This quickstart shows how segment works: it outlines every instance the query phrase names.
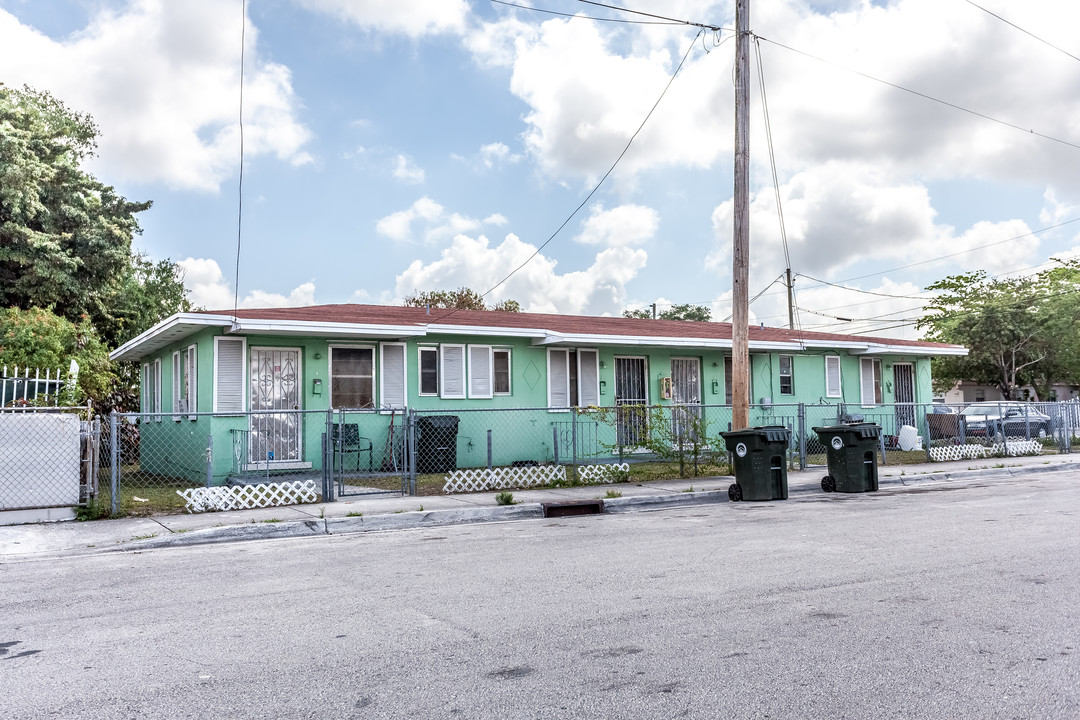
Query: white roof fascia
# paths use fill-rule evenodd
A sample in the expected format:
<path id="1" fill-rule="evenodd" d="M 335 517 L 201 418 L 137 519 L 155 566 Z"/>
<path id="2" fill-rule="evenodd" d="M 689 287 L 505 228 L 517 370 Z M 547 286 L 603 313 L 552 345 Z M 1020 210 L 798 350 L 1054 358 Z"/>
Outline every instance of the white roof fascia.
<path id="1" fill-rule="evenodd" d="M 232 323 L 232 317 L 224 315 L 212 315 L 201 313 L 177 313 L 162 321 L 122 345 L 110 353 L 109 358 L 115 361 L 139 359 L 145 355 L 140 350 L 141 346 L 150 345 L 149 353 L 159 348 L 152 341 L 171 330 L 190 326 L 193 330 L 208 326 L 229 327 Z"/>
<path id="2" fill-rule="evenodd" d="M 531 328 L 516 328 L 489 326 L 473 326 L 442 324 L 426 324 L 427 334 L 463 335 L 472 336 L 488 336 L 526 338 L 540 339 L 547 334 L 546 330 Z"/>
<path id="3" fill-rule="evenodd" d="M 584 334 L 568 334 L 548 333 L 545 337 L 534 340 L 533 345 L 545 346 L 563 344 L 585 346 L 599 346 L 608 345 L 727 349 L 731 349 L 733 342 L 729 339 L 705 338 L 655 337 Z M 797 350 L 802 348 L 797 342 L 751 342 L 751 350 Z"/>
<path id="4" fill-rule="evenodd" d="M 378 338 L 420 337 L 427 334 L 424 327 L 416 325 L 384 325 L 292 320 L 238 318 L 236 322 L 230 324 L 229 334 L 267 334 L 329 336 L 356 336 Z"/>
<path id="5" fill-rule="evenodd" d="M 873 355 L 894 354 L 925 356 L 967 356 L 970 351 L 966 348 L 950 348 L 892 345 L 874 345 L 860 349 L 849 350 L 850 355 Z"/>

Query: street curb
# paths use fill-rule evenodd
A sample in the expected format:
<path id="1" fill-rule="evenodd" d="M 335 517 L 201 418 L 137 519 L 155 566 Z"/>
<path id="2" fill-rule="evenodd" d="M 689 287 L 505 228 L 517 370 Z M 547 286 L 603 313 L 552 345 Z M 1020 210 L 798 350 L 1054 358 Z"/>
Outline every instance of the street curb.
<path id="1" fill-rule="evenodd" d="M 128 542 L 105 550 L 111 552 L 135 551 L 194 545 L 244 541 L 363 533 L 533 519 L 543 519 L 541 503 L 522 503 L 517 505 L 404 512 L 351 517 L 324 518 L 289 522 L 245 524 L 202 529 Z M 1079 467 L 1073 463 L 1032 467 L 1002 468 L 953 472 L 929 473 L 907 476 L 889 476 L 879 478 L 879 487 L 901 488 L 932 483 L 944 483 L 975 478 L 998 481 L 1024 475 L 1070 471 L 1076 471 Z M 636 496 L 604 499 L 604 514 L 615 514 L 708 504 L 729 503 L 727 489 L 675 492 L 662 495 Z M 793 496 L 825 495 L 815 483 L 789 487 L 789 499 Z"/>
<path id="2" fill-rule="evenodd" d="M 471 524 L 487 522 L 501 522 L 526 519 L 537 519 L 542 517 L 540 503 L 523 503 L 518 505 L 483 508 L 467 508 L 398 513 L 338 518 L 329 518 L 325 519 L 326 533 L 330 535 L 442 526 L 454 524 Z"/>

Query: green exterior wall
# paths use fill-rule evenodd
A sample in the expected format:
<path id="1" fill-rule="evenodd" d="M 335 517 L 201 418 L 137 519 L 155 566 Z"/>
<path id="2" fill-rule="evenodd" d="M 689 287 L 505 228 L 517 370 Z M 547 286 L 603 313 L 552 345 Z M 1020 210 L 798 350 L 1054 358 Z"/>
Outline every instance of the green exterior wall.
<path id="1" fill-rule="evenodd" d="M 518 338 L 443 336 L 406 341 L 407 406 L 424 414 L 458 414 L 457 466 L 482 468 L 487 462 L 487 432 L 492 430 L 493 464 L 502 465 L 518 460 L 553 461 L 569 461 L 577 438 L 578 460 L 592 456 L 610 459 L 616 441 L 613 427 L 587 414 L 548 411 L 547 349 Z M 202 483 L 206 476 L 206 448 L 212 437 L 212 481 L 222 483 L 237 467 L 234 450 L 237 431 L 248 430 L 248 418 L 243 415 L 172 419 L 172 352 L 197 344 L 197 412 L 213 412 L 214 338 L 222 334 L 219 328 L 208 328 L 146 359 L 162 359 L 162 407 L 165 413 L 160 422 L 142 420 L 139 461 L 141 472 Z M 797 413 L 797 404 L 846 403 L 848 412 L 861 413 L 873 420 L 873 410 L 860 405 L 859 356 L 820 352 L 793 353 L 753 352 L 751 358 L 752 424 L 788 424 Z M 494 346 L 511 350 L 511 394 L 485 399 L 451 400 L 419 394 L 419 347 L 441 343 Z M 329 358 L 331 345 L 374 347 L 377 403 L 379 398 L 379 342 L 286 336 L 247 336 L 247 349 L 262 347 L 299 348 L 301 360 L 301 409 L 312 412 L 303 416 L 302 459 L 321 470 L 322 435 L 327 431 L 327 410 L 330 406 Z M 724 351 L 652 347 L 580 347 L 599 351 L 600 407 L 614 406 L 616 356 L 646 357 L 649 404 L 666 406 L 672 403 L 659 397 L 660 379 L 671 375 L 671 358 L 691 357 L 700 359 L 702 404 L 717 407 L 725 403 Z M 358 457 L 363 470 L 369 461 L 374 469 L 392 467 L 394 458 L 400 458 L 401 412 L 350 412 L 344 421 L 358 424 L 361 435 L 371 441 L 372 451 Z M 883 403 L 893 403 L 892 365 L 909 361 L 913 366 L 915 403 L 929 403 L 932 399 L 929 357 L 881 355 Z M 826 354 L 840 355 L 843 398 L 825 398 L 825 359 Z M 730 408 L 708 408 L 702 411 L 710 437 L 730 427 Z M 779 355 L 793 356 L 794 394 L 780 394 Z M 818 424 L 836 416 L 835 408 L 825 408 L 807 424 Z M 321 380 L 321 390 L 315 389 L 315 379 Z M 391 435 L 391 419 L 398 424 Z M 350 467 L 358 458 L 348 457 Z"/>

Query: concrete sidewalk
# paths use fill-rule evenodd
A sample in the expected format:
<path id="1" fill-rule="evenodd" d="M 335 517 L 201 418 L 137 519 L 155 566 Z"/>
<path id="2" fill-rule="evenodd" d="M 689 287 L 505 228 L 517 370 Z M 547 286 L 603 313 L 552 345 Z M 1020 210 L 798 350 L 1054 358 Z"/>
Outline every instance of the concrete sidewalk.
<path id="1" fill-rule="evenodd" d="M 0 527 L 0 562 L 22 558 L 93 553 L 112 550 L 134 550 L 181 545 L 403 529 L 480 522 L 495 522 L 542 517 L 541 503 L 602 499 L 609 490 L 621 493 L 621 497 L 605 499 L 604 513 L 625 512 L 695 504 L 728 502 L 727 489 L 735 480 L 728 476 L 594 486 L 514 490 L 514 506 L 497 506 L 494 492 L 431 496 L 376 495 L 333 502 L 250 510 Z M 927 464 L 878 467 L 881 488 L 948 482 L 975 477 L 1002 481 L 1014 476 L 1046 472 L 1080 472 L 1080 454 L 993 459 Z M 827 473 L 824 468 L 789 472 L 789 498 L 821 495 L 820 480 Z"/>

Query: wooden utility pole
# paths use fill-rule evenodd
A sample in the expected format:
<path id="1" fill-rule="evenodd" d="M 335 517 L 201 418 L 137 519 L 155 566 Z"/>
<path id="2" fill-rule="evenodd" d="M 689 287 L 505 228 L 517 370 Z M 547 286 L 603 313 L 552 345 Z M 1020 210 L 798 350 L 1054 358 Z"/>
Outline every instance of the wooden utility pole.
<path id="1" fill-rule="evenodd" d="M 789 329 L 794 330 L 795 328 L 794 322 L 793 299 L 793 283 L 791 270 L 789 266 L 786 270 L 787 290 L 788 311 L 789 321 Z"/>
<path id="2" fill-rule="evenodd" d="M 749 305 L 748 277 L 749 273 L 749 57 L 750 44 L 749 29 L 750 0 L 736 0 L 735 118 L 733 273 L 732 279 L 733 299 L 732 326 L 732 402 L 733 408 L 732 429 L 741 429 L 749 427 Z"/>

